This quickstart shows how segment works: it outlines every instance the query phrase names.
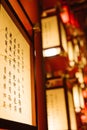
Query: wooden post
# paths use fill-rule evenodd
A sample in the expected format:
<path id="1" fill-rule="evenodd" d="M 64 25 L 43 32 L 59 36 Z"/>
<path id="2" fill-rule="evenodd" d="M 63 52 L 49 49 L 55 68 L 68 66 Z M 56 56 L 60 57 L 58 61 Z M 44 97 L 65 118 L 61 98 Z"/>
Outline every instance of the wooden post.
<path id="1" fill-rule="evenodd" d="M 47 130 L 47 121 L 46 102 L 45 98 L 46 98 L 45 92 L 44 77 L 43 68 L 43 64 L 42 49 L 41 40 L 41 36 L 40 32 L 35 32 L 34 35 L 35 52 L 35 75 L 36 85 L 36 89 L 37 105 L 37 118 L 38 130 Z"/>

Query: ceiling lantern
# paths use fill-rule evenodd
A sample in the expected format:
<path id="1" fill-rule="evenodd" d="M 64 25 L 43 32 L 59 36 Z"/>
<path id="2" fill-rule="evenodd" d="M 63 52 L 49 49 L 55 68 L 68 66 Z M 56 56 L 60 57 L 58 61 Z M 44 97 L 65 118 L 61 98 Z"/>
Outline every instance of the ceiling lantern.
<path id="1" fill-rule="evenodd" d="M 74 48 L 74 59 L 77 64 L 78 64 L 79 60 L 78 60 L 80 55 L 80 51 L 79 47 L 78 40 L 77 38 L 73 38 L 72 40 L 74 45 L 73 44 Z"/>
<path id="2" fill-rule="evenodd" d="M 61 38 L 62 46 L 65 52 L 67 53 L 68 52 L 67 39 L 67 35 L 65 34 L 67 34 L 63 24 L 64 23 L 60 22 L 60 26 L 61 34 Z"/>
<path id="3" fill-rule="evenodd" d="M 43 56 L 45 57 L 49 57 L 58 55 L 63 54 L 67 54 L 67 42 L 66 31 L 64 25 L 61 20 L 59 16 L 59 14 L 54 13 L 56 14 L 51 14 L 47 16 L 43 16 L 41 19 L 41 27 L 42 33 L 41 31 L 42 37 L 42 42 Z"/>
<path id="4" fill-rule="evenodd" d="M 77 83 L 75 84 L 74 85 L 72 91 L 73 89 L 73 97 L 75 109 L 76 112 L 80 112 L 82 108 L 83 110 L 84 106 L 84 100 L 81 87 L 79 87 Z"/>
<path id="5" fill-rule="evenodd" d="M 68 51 L 69 63 L 72 68 L 75 64 L 74 57 L 74 50 L 73 46 L 72 41 L 68 41 Z"/>
<path id="6" fill-rule="evenodd" d="M 75 17 L 76 16 L 72 13 L 74 12 L 70 12 L 70 24 L 75 27 L 78 28 L 80 27 L 78 21 Z"/>
<path id="7" fill-rule="evenodd" d="M 41 19 L 42 31 L 42 41 L 43 45 L 42 43 L 43 51 L 43 56 L 45 57 L 48 56 L 46 57 L 54 56 L 58 54 L 60 54 L 61 49 L 60 48 L 60 42 L 59 31 L 58 26 L 59 20 L 58 20 L 56 15 L 48 17 L 45 17 Z"/>
<path id="8" fill-rule="evenodd" d="M 71 11 L 70 14 L 70 23 L 71 25 L 75 25 L 75 20 L 74 15 Z"/>
<path id="9" fill-rule="evenodd" d="M 87 123 L 87 117 L 85 113 L 84 113 L 81 115 L 81 119 L 82 123 Z M 87 111 L 87 110 L 86 109 L 86 111 Z"/>
<path id="10" fill-rule="evenodd" d="M 86 98 L 87 98 L 87 90 L 85 89 L 81 92 L 83 93 L 83 97 Z"/>
<path id="11" fill-rule="evenodd" d="M 82 83 L 83 85 L 84 81 L 82 69 L 79 69 L 78 73 L 77 71 L 75 75 L 81 85 Z"/>
<path id="12" fill-rule="evenodd" d="M 69 9 L 67 5 L 63 5 L 65 6 L 62 6 L 62 11 L 60 12 L 60 16 L 64 24 L 70 23 L 68 22 L 70 21 L 69 14 Z"/>

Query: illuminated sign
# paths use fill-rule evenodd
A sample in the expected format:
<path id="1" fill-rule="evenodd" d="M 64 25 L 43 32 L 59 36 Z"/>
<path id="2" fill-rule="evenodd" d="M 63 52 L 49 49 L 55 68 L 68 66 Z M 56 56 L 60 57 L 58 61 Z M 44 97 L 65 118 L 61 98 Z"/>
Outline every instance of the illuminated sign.
<path id="1" fill-rule="evenodd" d="M 23 123 L 32 125 L 32 114 L 31 89 L 31 79 L 30 62 L 30 47 L 29 45 L 19 30 L 13 22 L 10 17 L 5 10 L 1 4 L 0 7 L 0 118 Z"/>

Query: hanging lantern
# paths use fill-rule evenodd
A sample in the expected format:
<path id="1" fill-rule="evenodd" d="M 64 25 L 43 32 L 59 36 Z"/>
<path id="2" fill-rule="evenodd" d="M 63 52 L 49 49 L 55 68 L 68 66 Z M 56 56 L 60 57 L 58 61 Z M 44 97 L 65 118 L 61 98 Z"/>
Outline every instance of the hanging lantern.
<path id="1" fill-rule="evenodd" d="M 82 110 L 85 106 L 84 103 L 84 99 L 82 89 L 83 88 L 79 87 L 79 93 L 80 105 L 80 106 Z"/>
<path id="2" fill-rule="evenodd" d="M 74 47 L 74 59 L 77 64 L 78 64 L 78 58 L 80 54 L 80 52 L 78 42 L 77 38 L 75 38 L 73 39 Z"/>
<path id="3" fill-rule="evenodd" d="M 78 85 L 76 83 L 73 87 L 73 94 L 74 102 L 75 110 L 76 112 L 80 112 L 81 108 L 80 110 L 80 103 L 79 96 Z"/>
<path id="4" fill-rule="evenodd" d="M 60 16 L 64 24 L 65 24 L 69 23 L 69 19 L 70 21 L 69 16 L 69 10 L 68 6 L 64 5 L 66 6 L 62 6 L 62 13 L 61 11 Z"/>
<path id="5" fill-rule="evenodd" d="M 80 37 L 78 36 L 77 38 L 73 38 L 74 50 L 74 59 L 76 63 L 81 67 L 79 68 L 84 68 L 84 67 L 86 64 L 87 63 L 85 54 L 85 50 L 83 42 L 82 42 Z M 80 43 L 80 41 L 81 41 L 81 42 Z"/>
<path id="6" fill-rule="evenodd" d="M 63 5 L 65 6 L 62 6 L 62 11 L 60 12 L 60 16 L 62 20 L 63 23 L 65 24 L 69 24 L 75 27 L 80 28 L 80 26 L 77 19 L 75 17 L 73 13 L 69 8 L 67 5 Z"/>
<path id="7" fill-rule="evenodd" d="M 72 41 L 68 41 L 68 54 L 70 65 L 70 66 L 74 66 L 75 62 L 74 61 L 74 50 L 73 46 Z"/>
<path id="8" fill-rule="evenodd" d="M 78 38 L 73 38 L 69 40 L 68 43 L 68 55 L 70 63 L 70 67 L 71 65 L 72 67 L 76 64 L 77 66 L 78 64 L 80 68 L 84 68 L 84 67 L 86 64 L 87 63 L 86 58 L 83 51 L 85 50 L 81 51 L 79 43 Z"/>
<path id="9" fill-rule="evenodd" d="M 45 17 L 41 19 L 42 33 L 42 41 L 43 55 L 45 57 L 53 56 L 59 54 L 61 50 L 60 47 L 61 49 L 60 44 L 60 39 L 59 35 L 58 22 L 59 22 L 57 17 L 55 14 L 54 16 L 46 17 Z"/>
<path id="10" fill-rule="evenodd" d="M 83 93 L 83 97 L 86 98 L 87 98 L 87 90 L 85 89 L 81 92 Z"/>
<path id="11" fill-rule="evenodd" d="M 60 26 L 61 34 L 61 40 L 63 48 L 66 53 L 68 52 L 67 39 L 66 31 L 62 22 L 60 22 Z"/>
<path id="12" fill-rule="evenodd" d="M 75 109 L 76 112 L 80 112 L 83 107 L 84 109 L 84 101 L 82 93 L 82 91 L 81 87 L 78 86 L 78 84 L 74 84 L 73 89 L 73 96 Z"/>
<path id="13" fill-rule="evenodd" d="M 78 73 L 77 71 L 75 75 L 81 85 L 82 84 L 84 83 L 84 79 L 82 69 L 79 69 Z"/>
<path id="14" fill-rule="evenodd" d="M 59 16 L 60 15 L 51 15 L 48 17 L 44 17 L 41 19 L 42 35 L 42 42 L 43 56 L 45 57 L 49 57 L 61 54 L 63 52 L 67 52 L 67 41 L 66 32 L 63 24 Z"/>
<path id="15" fill-rule="evenodd" d="M 70 24 L 74 26 L 75 24 L 75 20 L 74 15 L 71 11 L 70 14 Z"/>
<path id="16" fill-rule="evenodd" d="M 80 26 L 77 19 L 76 18 L 73 12 L 71 10 L 70 12 L 70 23 L 73 27 L 78 28 L 80 28 Z"/>
<path id="17" fill-rule="evenodd" d="M 83 115 L 82 113 L 81 118 L 82 123 L 87 123 L 87 117 L 84 113 Z"/>

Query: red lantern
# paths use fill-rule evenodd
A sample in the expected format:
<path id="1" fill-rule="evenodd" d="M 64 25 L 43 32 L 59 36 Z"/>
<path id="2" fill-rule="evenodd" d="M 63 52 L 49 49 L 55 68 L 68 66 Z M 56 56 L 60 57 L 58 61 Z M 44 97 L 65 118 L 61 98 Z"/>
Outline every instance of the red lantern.
<path id="1" fill-rule="evenodd" d="M 75 25 L 75 19 L 73 13 L 71 11 L 70 16 L 70 23 L 71 25 Z"/>
<path id="2" fill-rule="evenodd" d="M 82 116 L 81 114 L 81 120 L 83 123 L 87 122 L 87 117 L 84 113 Z"/>
<path id="3" fill-rule="evenodd" d="M 87 98 L 87 90 L 83 90 L 82 93 L 83 93 L 83 97 L 86 98 Z"/>
<path id="4" fill-rule="evenodd" d="M 64 24 L 69 24 L 78 28 L 79 26 L 79 24 L 73 13 L 72 11 L 71 13 L 71 11 L 67 5 L 63 5 L 65 6 L 62 6 L 62 10 L 60 14 L 61 19 Z"/>
<path id="5" fill-rule="evenodd" d="M 67 7 L 66 5 L 62 7 L 62 11 L 63 10 L 60 14 L 60 16 L 64 24 L 65 22 L 65 24 L 69 23 L 69 12 L 68 5 Z"/>
<path id="6" fill-rule="evenodd" d="M 75 17 L 73 13 L 74 12 L 70 12 L 70 24 L 75 27 L 79 28 L 80 27 L 78 21 Z"/>

